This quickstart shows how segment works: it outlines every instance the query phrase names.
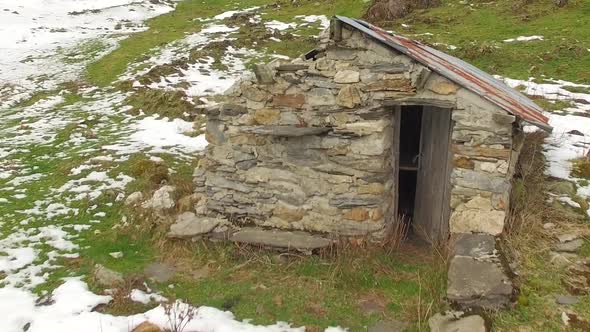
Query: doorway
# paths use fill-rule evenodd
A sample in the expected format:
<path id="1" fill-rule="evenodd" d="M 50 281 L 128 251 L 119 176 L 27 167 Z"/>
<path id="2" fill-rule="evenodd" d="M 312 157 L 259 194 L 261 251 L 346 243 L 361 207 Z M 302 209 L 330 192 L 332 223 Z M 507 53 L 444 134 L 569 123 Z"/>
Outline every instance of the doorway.
<path id="1" fill-rule="evenodd" d="M 396 169 L 398 179 L 396 201 L 398 220 L 404 220 L 409 229 L 416 235 L 431 243 L 436 242 L 448 234 L 448 222 L 450 215 L 450 173 L 451 169 L 450 156 L 450 147 L 452 128 L 451 111 L 446 109 L 413 105 L 401 107 L 399 114 L 399 126 L 397 130 L 398 156 L 398 161 Z"/>

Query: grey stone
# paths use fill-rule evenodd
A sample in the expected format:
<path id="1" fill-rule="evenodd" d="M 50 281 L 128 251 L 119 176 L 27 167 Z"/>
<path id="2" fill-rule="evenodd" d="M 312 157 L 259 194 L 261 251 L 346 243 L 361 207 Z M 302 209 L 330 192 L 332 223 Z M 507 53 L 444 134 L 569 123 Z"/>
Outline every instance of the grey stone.
<path id="1" fill-rule="evenodd" d="M 134 192 L 127 197 L 125 201 L 125 205 L 130 206 L 135 205 L 139 203 L 143 200 L 143 193 L 141 192 Z"/>
<path id="2" fill-rule="evenodd" d="M 492 255 L 495 249 L 495 240 L 494 236 L 487 234 L 457 234 L 456 239 L 454 245 L 454 254 L 457 256 L 464 256 L 476 258 L 481 258 L 487 256 Z"/>
<path id="3" fill-rule="evenodd" d="M 274 73 L 270 66 L 261 64 L 258 64 L 254 65 L 254 72 L 257 79 L 258 83 L 267 85 L 272 84 L 275 82 L 274 77 Z"/>
<path id="4" fill-rule="evenodd" d="M 545 230 L 550 230 L 555 228 L 557 226 L 553 223 L 546 223 L 542 225 Z"/>
<path id="5" fill-rule="evenodd" d="M 577 239 L 572 241 L 561 243 L 556 244 L 554 250 L 558 252 L 566 252 L 573 253 L 579 251 L 582 246 L 584 245 L 584 241 L 581 239 Z"/>
<path id="6" fill-rule="evenodd" d="M 305 70 L 309 69 L 309 66 L 308 65 L 300 64 L 284 64 L 277 67 L 276 68 L 277 71 L 286 72 L 295 72 L 301 70 Z"/>
<path id="7" fill-rule="evenodd" d="M 230 240 L 234 242 L 247 244 L 289 249 L 304 250 L 312 250 L 330 247 L 333 243 L 331 240 L 301 232 L 294 232 L 274 230 L 265 230 L 258 228 L 245 228 L 231 235 Z"/>
<path id="8" fill-rule="evenodd" d="M 150 208 L 156 210 L 164 210 L 172 208 L 175 206 L 175 202 L 173 199 L 171 194 L 176 190 L 174 186 L 164 186 L 159 189 L 155 191 L 151 199 L 143 203 L 143 208 Z"/>
<path id="9" fill-rule="evenodd" d="M 580 302 L 580 298 L 576 296 L 564 295 L 557 295 L 556 298 L 556 303 L 562 305 L 572 305 L 576 304 Z"/>
<path id="10" fill-rule="evenodd" d="M 453 174 L 454 183 L 459 186 L 493 192 L 498 193 L 503 193 L 510 190 L 510 182 L 504 177 L 497 177 L 485 173 L 463 169 L 459 171 L 457 168 Z"/>
<path id="11" fill-rule="evenodd" d="M 369 65 L 362 68 L 368 69 L 372 72 L 379 73 L 396 74 L 408 72 L 410 69 L 408 65 L 400 63 L 398 64 L 380 63 L 376 63 L 378 64 Z"/>
<path id="12" fill-rule="evenodd" d="M 164 283 L 170 281 L 174 277 L 176 273 L 176 269 L 172 266 L 168 264 L 164 263 L 153 263 L 145 267 L 144 272 L 145 276 L 149 279 L 155 282 Z"/>
<path id="13" fill-rule="evenodd" d="M 96 264 L 94 270 L 93 276 L 96 282 L 101 285 L 107 287 L 114 287 L 123 283 L 124 279 L 122 274 L 109 269 L 100 264 Z"/>
<path id="14" fill-rule="evenodd" d="M 408 327 L 408 324 L 406 323 L 394 320 L 387 320 L 385 321 L 380 321 L 375 324 L 376 325 L 371 326 L 368 328 L 368 332 L 401 332 L 405 331 Z"/>
<path id="15" fill-rule="evenodd" d="M 430 318 L 428 324 L 429 322 L 430 332 L 486 332 L 486 328 L 485 321 L 481 316 L 475 315 L 465 317 L 461 318 L 454 315 L 447 315 L 437 314 Z"/>
<path id="16" fill-rule="evenodd" d="M 294 137 L 298 137 L 314 135 L 318 135 L 329 132 L 332 128 L 324 127 L 306 127 L 284 126 L 254 126 L 250 127 L 244 127 L 240 129 L 244 132 L 252 133 L 256 134 L 273 136 Z"/>
<path id="17" fill-rule="evenodd" d="M 572 196 L 576 195 L 576 188 L 573 182 L 567 181 L 563 180 L 565 181 L 558 181 L 550 182 L 547 186 L 547 190 L 553 193 L 560 195 L 565 195 Z"/>
<path id="18" fill-rule="evenodd" d="M 212 144 L 219 145 L 223 144 L 226 140 L 224 132 L 225 126 L 221 121 L 215 120 L 208 120 L 206 126 L 206 138 L 208 142 Z"/>
<path id="19" fill-rule="evenodd" d="M 491 262 L 484 262 L 478 261 L 470 257 L 456 256 L 451 261 L 448 273 L 448 281 L 447 296 L 450 301 L 454 302 L 463 307 L 477 307 L 487 309 L 497 309 L 505 307 L 510 303 L 513 290 L 512 283 L 497 263 Z"/>
<path id="20" fill-rule="evenodd" d="M 327 57 L 328 59 L 339 60 L 353 60 L 357 57 L 358 51 L 354 49 L 338 48 L 330 48 L 327 53 Z"/>
<path id="21" fill-rule="evenodd" d="M 171 238 L 190 238 L 211 232 L 220 222 L 220 220 L 211 218 L 197 216 L 192 212 L 186 212 L 177 216 L 174 224 L 170 226 L 170 231 L 167 236 Z"/>
<path id="22" fill-rule="evenodd" d="M 369 195 L 361 195 L 343 194 L 341 195 L 337 195 L 330 199 L 329 204 L 336 207 L 343 209 L 358 207 L 376 207 L 383 203 L 383 198 L 379 196 Z"/>
<path id="23" fill-rule="evenodd" d="M 223 104 L 221 107 L 221 115 L 231 117 L 236 116 L 247 113 L 248 112 L 246 108 L 247 107 L 241 106 L 243 105 L 227 104 Z"/>
<path id="24" fill-rule="evenodd" d="M 310 90 L 307 96 L 307 101 L 310 106 L 319 106 L 336 105 L 336 99 L 332 91 L 333 90 L 322 88 L 315 88 Z"/>
<path id="25" fill-rule="evenodd" d="M 579 235 L 574 233 L 564 233 L 566 234 L 561 234 L 557 236 L 558 239 L 560 243 L 564 243 L 569 242 L 575 240 L 579 238 Z"/>

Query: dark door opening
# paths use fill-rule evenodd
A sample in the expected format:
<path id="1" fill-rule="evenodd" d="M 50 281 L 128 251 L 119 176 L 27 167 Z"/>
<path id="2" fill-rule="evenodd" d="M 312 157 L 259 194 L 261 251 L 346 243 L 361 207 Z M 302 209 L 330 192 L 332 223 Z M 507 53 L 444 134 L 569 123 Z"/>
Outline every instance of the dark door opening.
<path id="1" fill-rule="evenodd" d="M 397 192 L 396 203 L 398 220 L 403 220 L 407 230 L 427 241 L 433 243 L 443 239 L 448 233 L 448 223 L 450 215 L 450 172 L 452 168 L 450 157 L 452 123 L 450 110 L 421 106 L 402 106 L 399 115 L 398 143 L 397 186 Z"/>
<path id="2" fill-rule="evenodd" d="M 420 106 L 407 106 L 402 108 L 400 119 L 399 156 L 399 179 L 397 196 L 398 200 L 398 212 L 399 218 L 403 220 L 409 226 L 414 215 L 417 181 L 420 162 L 421 136 L 421 131 L 423 108 Z"/>

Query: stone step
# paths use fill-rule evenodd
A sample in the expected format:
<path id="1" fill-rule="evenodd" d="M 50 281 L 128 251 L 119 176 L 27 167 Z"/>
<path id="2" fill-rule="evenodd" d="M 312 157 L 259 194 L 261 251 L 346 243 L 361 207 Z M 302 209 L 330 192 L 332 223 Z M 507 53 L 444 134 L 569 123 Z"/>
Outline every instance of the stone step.
<path id="1" fill-rule="evenodd" d="M 230 237 L 230 241 L 238 243 L 268 247 L 306 251 L 310 251 L 318 249 L 327 248 L 333 245 L 333 241 L 322 237 L 303 232 L 295 232 L 275 230 L 266 230 L 259 228 L 243 228 L 243 229 L 235 233 Z"/>
<path id="2" fill-rule="evenodd" d="M 513 284 L 501 265 L 498 253 L 495 249 L 495 239 L 493 235 L 479 234 L 457 234 L 454 240 L 454 256 L 451 260 L 448 273 L 447 298 L 463 309 L 475 308 L 496 310 L 506 307 L 511 303 L 513 295 Z"/>

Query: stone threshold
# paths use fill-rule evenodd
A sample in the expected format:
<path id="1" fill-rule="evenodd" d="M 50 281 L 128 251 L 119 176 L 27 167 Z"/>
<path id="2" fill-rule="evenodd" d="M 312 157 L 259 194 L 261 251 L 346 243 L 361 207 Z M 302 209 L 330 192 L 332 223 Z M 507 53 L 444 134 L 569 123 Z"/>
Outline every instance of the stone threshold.
<path id="1" fill-rule="evenodd" d="M 448 300 L 462 310 L 497 310 L 509 307 L 514 300 L 516 291 L 502 263 L 501 252 L 496 249 L 496 240 L 493 235 L 483 234 L 456 234 L 452 240 L 453 246 L 453 256 L 450 262 L 448 273 L 447 296 Z"/>
<path id="2" fill-rule="evenodd" d="M 334 241 L 323 237 L 305 232 L 295 231 L 285 231 L 274 229 L 266 229 L 255 227 L 246 227 L 232 234 L 228 239 L 235 243 L 280 249 L 293 250 L 304 252 L 310 252 L 316 250 L 331 248 L 335 243 Z"/>

